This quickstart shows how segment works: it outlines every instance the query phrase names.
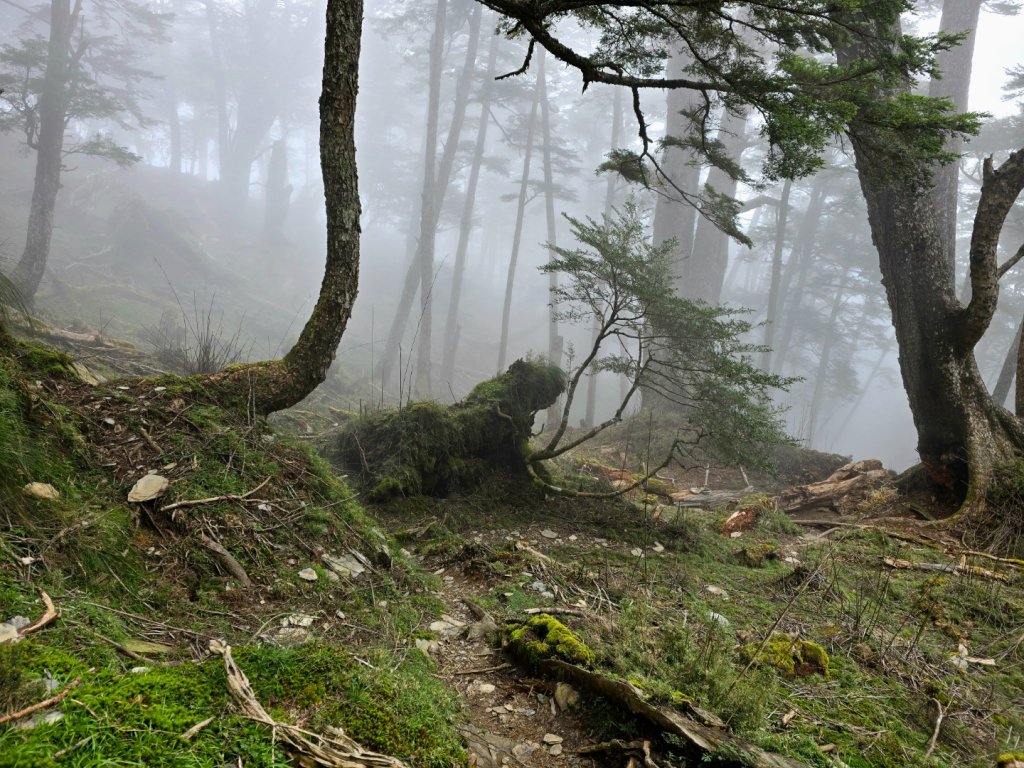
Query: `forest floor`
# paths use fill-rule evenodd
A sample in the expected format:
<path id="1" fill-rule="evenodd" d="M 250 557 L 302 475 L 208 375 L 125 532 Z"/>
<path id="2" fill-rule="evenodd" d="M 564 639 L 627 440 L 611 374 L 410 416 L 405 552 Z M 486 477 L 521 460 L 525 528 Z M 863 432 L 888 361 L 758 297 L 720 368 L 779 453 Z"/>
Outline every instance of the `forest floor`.
<path id="1" fill-rule="evenodd" d="M 698 470 L 666 480 L 673 488 L 708 487 L 729 492 L 710 509 L 688 508 L 641 494 L 610 500 L 550 497 L 515 478 L 491 476 L 471 492 L 444 498 L 407 498 L 369 507 L 309 446 L 211 402 L 196 382 L 169 377 L 89 385 L 78 380 L 72 361 L 35 346 L 0 353 L 0 622 L 41 614 L 40 589 L 52 598 L 61 615 L 15 644 L 0 642 L 0 718 L 70 690 L 53 706 L 0 727 L 0 766 L 124 764 L 194 766 L 293 764 L 278 735 L 290 725 L 327 735 L 339 728 L 362 745 L 424 768 L 462 764 L 542 766 L 698 765 L 704 756 L 685 742 L 572 681 L 567 684 L 508 641 L 532 621 L 572 633 L 564 644 L 596 676 L 628 684 L 649 706 L 709 724 L 798 765 L 826 767 L 991 766 L 998 755 L 1019 750 L 1024 727 L 1024 604 L 1019 561 L 995 560 L 965 549 L 951 532 L 913 518 L 886 493 L 816 524 L 797 524 L 778 510 L 770 480 L 735 470 Z M 276 727 L 239 716 L 214 639 L 228 642 Z M 611 442 L 558 468 L 581 483 L 602 484 L 593 467 L 632 461 Z M 789 460 L 779 485 L 821 479 L 834 468 L 835 459 L 809 454 Z M 135 482 L 149 473 L 166 478 L 169 487 L 150 503 L 125 501 Z M 753 512 L 750 526 L 727 535 L 723 523 L 737 507 Z M 751 764 L 743 749 L 718 749 L 715 759 L 721 765 Z M 22 492 L 25 482 L 49 483 L 60 495 L 47 499 Z"/>

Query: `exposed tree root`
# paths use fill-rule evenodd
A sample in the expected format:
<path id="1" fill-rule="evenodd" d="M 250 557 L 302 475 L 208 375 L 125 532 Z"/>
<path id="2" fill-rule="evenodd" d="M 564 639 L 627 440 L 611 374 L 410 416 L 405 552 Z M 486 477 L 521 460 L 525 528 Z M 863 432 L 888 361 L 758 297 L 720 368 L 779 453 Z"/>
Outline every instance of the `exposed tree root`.
<path id="1" fill-rule="evenodd" d="M 0 724 L 4 724 L 10 722 L 21 719 L 41 710 L 60 702 L 76 687 L 81 683 L 81 678 L 79 677 L 73 680 L 61 691 L 56 695 L 25 708 L 6 715 L 0 716 Z"/>
<path id="2" fill-rule="evenodd" d="M 764 750 L 750 742 L 733 734 L 726 728 L 719 725 L 710 725 L 670 709 L 656 706 L 645 700 L 642 693 L 628 682 L 612 679 L 559 660 L 550 660 L 543 663 L 542 667 L 569 680 L 581 688 L 647 720 L 665 732 L 673 734 L 705 753 L 742 754 L 746 765 L 755 768 L 806 768 L 804 763 Z"/>

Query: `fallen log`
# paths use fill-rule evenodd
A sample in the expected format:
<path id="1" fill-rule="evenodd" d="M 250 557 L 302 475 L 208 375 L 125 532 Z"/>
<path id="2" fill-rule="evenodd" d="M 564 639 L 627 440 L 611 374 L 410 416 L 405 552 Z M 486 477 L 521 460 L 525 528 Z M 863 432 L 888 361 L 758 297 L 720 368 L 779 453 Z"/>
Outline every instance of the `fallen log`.
<path id="1" fill-rule="evenodd" d="M 958 563 L 939 563 L 917 562 L 885 556 L 881 559 L 888 566 L 895 569 L 929 571 L 934 571 L 956 575 L 968 575 L 997 580 L 1009 584 L 1012 580 L 1009 575 L 999 573 L 963 562 Z"/>
<path id="2" fill-rule="evenodd" d="M 541 668 L 566 678 L 580 688 L 602 697 L 616 705 L 647 720 L 657 727 L 680 738 L 704 752 L 713 754 L 720 751 L 741 752 L 746 760 L 745 764 L 754 768 L 806 768 L 805 764 L 790 758 L 769 752 L 734 734 L 722 725 L 709 725 L 670 709 L 657 706 L 646 701 L 641 691 L 628 682 L 610 678 L 563 661 L 553 659 L 542 663 Z"/>
<path id="3" fill-rule="evenodd" d="M 823 481 L 793 487 L 782 492 L 778 498 L 779 509 L 789 513 L 826 509 L 840 513 L 848 511 L 854 507 L 870 493 L 891 483 L 891 476 L 878 460 L 865 460 L 843 466 Z"/>

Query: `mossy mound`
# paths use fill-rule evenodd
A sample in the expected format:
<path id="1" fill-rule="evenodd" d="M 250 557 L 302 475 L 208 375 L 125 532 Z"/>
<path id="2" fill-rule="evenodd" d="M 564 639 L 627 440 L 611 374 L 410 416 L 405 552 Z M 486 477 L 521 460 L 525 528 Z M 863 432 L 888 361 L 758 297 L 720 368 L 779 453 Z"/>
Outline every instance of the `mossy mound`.
<path id="1" fill-rule="evenodd" d="M 761 649 L 759 643 L 750 643 L 741 647 L 739 653 L 744 664 L 753 661 L 755 665 L 772 667 L 787 677 L 797 676 L 804 677 L 816 674 L 829 678 L 829 658 L 827 652 L 819 645 L 810 641 L 802 640 L 785 633 L 775 633 Z"/>
<path id="2" fill-rule="evenodd" d="M 558 367 L 542 361 L 518 360 L 507 371 L 476 386 L 463 401 L 449 407 L 430 401 L 415 402 L 397 410 L 381 411 L 353 421 L 328 452 L 345 466 L 361 471 L 371 499 L 378 501 L 400 495 L 446 495 L 455 485 L 471 485 L 486 468 L 525 471 L 524 458 L 536 413 L 554 403 L 565 387 L 565 375 Z"/>
<path id="3" fill-rule="evenodd" d="M 55 708 L 62 719 L 26 730 L 0 725 L 0 767 L 67 764 L 208 767 L 239 764 L 283 767 L 292 763 L 268 726 L 236 716 L 220 659 L 206 657 L 207 642 L 216 638 L 235 646 L 235 659 L 274 718 L 321 732 L 337 726 L 368 748 L 395 755 L 414 765 L 447 768 L 465 761 L 454 723 L 459 707 L 423 654 L 407 653 L 423 620 L 441 609 L 428 590 L 433 583 L 397 550 L 356 502 L 354 493 L 310 449 L 282 438 L 241 411 L 216 407 L 201 390 L 201 382 L 187 379 L 129 380 L 91 388 L 68 375 L 63 361 L 52 371 L 46 351 L 6 342 L 0 346 L 0 513 L 8 524 L 0 533 L 0 622 L 18 615 L 34 618 L 43 610 L 35 588 L 45 589 L 61 612 L 59 618 L 15 645 L 0 645 L 0 714 L 17 711 L 81 678 L 73 694 Z M 171 481 L 164 498 L 130 505 L 125 497 L 135 481 L 153 469 Z M 328 556 L 360 552 L 365 573 L 331 578 Z M 36 499 L 21 490 L 30 480 L 54 485 L 60 498 Z M 211 541 L 245 570 L 253 585 L 241 585 Z M 313 642 L 296 647 L 277 647 L 298 636 Z M 312 567 L 320 577 L 309 583 L 297 574 Z M 209 717 L 213 719 L 186 740 L 181 735 Z M 343 627 L 330 619 L 342 610 L 350 623 Z"/>
<path id="4" fill-rule="evenodd" d="M 569 628 L 549 614 L 539 614 L 520 624 L 514 624 L 508 628 L 509 649 L 518 659 L 531 666 L 536 666 L 544 661 L 555 659 L 578 665 L 591 666 L 595 660 L 594 653 Z"/>

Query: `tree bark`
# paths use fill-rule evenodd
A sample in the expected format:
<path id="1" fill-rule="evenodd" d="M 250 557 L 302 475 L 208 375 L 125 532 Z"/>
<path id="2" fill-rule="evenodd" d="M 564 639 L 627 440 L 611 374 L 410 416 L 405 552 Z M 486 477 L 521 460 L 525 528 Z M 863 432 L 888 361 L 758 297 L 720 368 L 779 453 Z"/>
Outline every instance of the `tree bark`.
<path id="1" fill-rule="evenodd" d="M 327 218 L 327 260 L 318 301 L 297 342 L 283 359 L 230 368 L 209 377 L 208 382 L 215 392 L 258 414 L 266 414 L 292 406 L 306 397 L 325 379 L 350 316 L 358 287 L 360 208 L 355 150 L 354 129 L 362 16 L 362 0 L 328 0 L 323 85 L 320 101 L 320 148 Z"/>
<path id="2" fill-rule="evenodd" d="M 517 204 L 517 211 L 512 246 L 507 274 L 501 325 L 497 371 L 504 370 L 506 360 L 512 299 L 517 262 L 521 243 L 527 197 L 535 131 L 541 91 L 539 74 L 528 120 L 521 181 Z"/>
<path id="3" fill-rule="evenodd" d="M 480 96 L 480 116 L 467 184 L 453 269 L 452 285 L 445 328 L 445 339 L 442 362 L 442 380 L 450 383 L 454 377 L 454 369 L 459 337 L 458 320 L 469 240 L 472 229 L 477 188 L 485 150 L 490 119 L 490 106 L 493 89 L 492 85 L 496 64 L 498 36 L 492 35 L 489 47 L 487 69 Z"/>
<path id="4" fill-rule="evenodd" d="M 786 180 L 783 185 L 779 204 L 776 209 L 776 229 L 774 241 L 766 319 L 764 344 L 766 349 L 762 355 L 761 368 L 768 373 L 772 370 L 773 340 L 779 313 L 780 290 L 783 268 L 782 264 L 786 230 L 789 212 L 789 202 L 792 184 L 791 180 Z"/>
<path id="5" fill-rule="evenodd" d="M 547 243 L 550 247 L 556 245 L 556 223 L 554 203 L 554 181 L 553 177 L 550 114 L 550 105 L 548 97 L 546 78 L 546 53 L 542 47 L 537 57 L 538 75 L 538 83 L 541 118 L 544 189 Z M 559 333 L 557 318 L 557 307 L 553 298 L 558 286 L 558 274 L 551 270 L 549 278 L 548 360 L 554 365 L 561 365 L 563 343 Z M 557 401 L 549 407 L 547 414 L 547 423 L 554 424 L 560 417 L 560 406 Z"/>
<path id="6" fill-rule="evenodd" d="M 32 306 L 50 254 L 56 201 L 59 190 L 62 167 L 67 88 L 71 62 L 71 38 L 81 11 L 81 0 L 76 0 L 73 10 L 69 0 L 51 0 L 50 29 L 44 85 L 38 101 L 39 129 L 34 141 L 30 136 L 30 144 L 36 151 L 36 169 L 25 246 L 14 272 L 13 279 L 26 305 Z"/>
<path id="7" fill-rule="evenodd" d="M 694 300 L 701 300 L 713 305 L 719 304 L 728 264 L 729 236 L 711 221 L 703 216 L 697 219 L 691 258 L 683 265 L 679 275 L 679 293 L 682 297 Z M 747 116 L 727 111 L 722 117 L 717 137 L 727 155 L 738 163 L 745 143 Z M 734 198 L 738 182 L 721 168 L 711 167 L 706 184 L 717 192 Z"/>

